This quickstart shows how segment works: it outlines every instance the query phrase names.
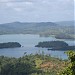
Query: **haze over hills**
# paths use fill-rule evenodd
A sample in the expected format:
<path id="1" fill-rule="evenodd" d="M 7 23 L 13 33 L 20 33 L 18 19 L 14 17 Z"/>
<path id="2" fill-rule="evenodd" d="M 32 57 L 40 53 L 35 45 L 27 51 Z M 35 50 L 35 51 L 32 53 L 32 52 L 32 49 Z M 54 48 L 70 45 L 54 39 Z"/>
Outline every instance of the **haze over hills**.
<path id="1" fill-rule="evenodd" d="M 45 22 L 35 23 L 31 22 L 33 23 L 24 23 L 18 22 L 14 22 L 12 23 L 0 24 L 0 34 L 1 32 L 8 33 L 32 33 L 32 31 L 37 31 L 35 33 L 39 31 L 40 29 L 40 31 L 45 30 L 57 25 L 57 24 L 50 22 Z"/>
<path id="2" fill-rule="evenodd" d="M 59 34 L 63 35 L 61 34 L 66 35 L 68 36 L 66 37 L 74 37 L 74 21 L 64 21 L 60 22 L 22 22 L 24 23 L 20 22 L 14 22 L 10 23 L 0 24 L 0 34 L 37 34 L 46 36 L 51 35 L 61 35 Z"/>
<path id="3" fill-rule="evenodd" d="M 55 23 L 60 25 L 63 26 L 75 26 L 75 21 L 71 20 L 73 21 L 65 21 L 55 22 Z"/>

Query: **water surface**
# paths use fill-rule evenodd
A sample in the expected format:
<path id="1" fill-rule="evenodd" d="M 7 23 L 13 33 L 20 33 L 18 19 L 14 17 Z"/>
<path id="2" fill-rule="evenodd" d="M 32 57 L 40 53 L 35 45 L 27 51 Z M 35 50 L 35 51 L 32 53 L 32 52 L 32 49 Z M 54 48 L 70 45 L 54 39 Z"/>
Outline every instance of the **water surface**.
<path id="1" fill-rule="evenodd" d="M 40 37 L 39 35 L 35 35 L 27 34 L 26 35 L 22 34 L 13 34 L 11 35 L 0 35 L 0 43 L 7 42 L 18 42 L 24 47 L 18 48 L 10 48 L 6 49 L 8 48 L 2 49 L 0 49 L 0 57 L 2 55 L 10 57 L 19 57 L 23 56 L 26 51 L 27 54 L 31 54 L 32 52 L 32 54 L 41 53 L 44 51 L 44 54 L 48 54 L 52 56 L 57 57 L 64 59 L 68 58 L 67 57 L 67 55 L 63 53 L 65 52 L 63 51 L 53 51 L 49 50 L 49 51 L 45 48 L 38 48 L 34 46 L 38 44 L 38 42 L 47 41 L 52 41 L 59 40 L 59 39 L 54 38 L 56 37 Z M 68 43 L 70 45 L 74 45 L 74 41 L 72 40 L 62 40 Z"/>

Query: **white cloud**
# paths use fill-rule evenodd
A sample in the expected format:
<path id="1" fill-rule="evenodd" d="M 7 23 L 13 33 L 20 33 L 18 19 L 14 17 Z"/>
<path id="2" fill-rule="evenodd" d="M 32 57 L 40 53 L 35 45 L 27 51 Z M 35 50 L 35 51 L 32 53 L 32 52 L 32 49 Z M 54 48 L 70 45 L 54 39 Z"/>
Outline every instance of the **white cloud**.
<path id="1" fill-rule="evenodd" d="M 0 0 L 0 2 L 10 2 L 12 0 Z"/>
<path id="2" fill-rule="evenodd" d="M 33 18 L 33 22 L 35 19 L 36 21 L 39 20 L 52 20 L 53 18 L 53 20 L 57 19 L 62 20 L 64 16 L 64 19 L 72 19 L 72 14 L 73 16 L 72 12 L 73 14 L 73 4 L 75 0 L 0 0 L 1 4 L 0 2 L 0 14 L 4 14 L 2 15 L 0 15 L 1 16 L 5 15 L 4 16 L 3 18 L 3 19 L 7 20 L 4 18 L 5 17 L 7 16 L 7 17 L 7 18 L 11 16 L 11 19 L 11 20 L 16 17 L 18 17 L 18 19 L 24 18 L 21 20 L 27 19 L 25 20 L 29 19 L 28 20 Z M 8 14 L 9 12 L 9 15 L 8 16 L 5 14 L 7 13 Z M 52 19 L 50 19 L 51 16 Z M 9 22 L 10 20 L 10 19 L 8 20 Z M 68 14 L 69 12 L 69 16 Z M 34 19 L 33 17 L 34 15 Z M 13 16 L 14 15 L 16 16 Z"/>
<path id="3" fill-rule="evenodd" d="M 12 7 L 13 5 L 13 3 L 9 2 L 10 3 L 6 3 L 6 4 L 8 7 Z"/>
<path id="4" fill-rule="evenodd" d="M 68 7 L 73 7 L 71 5 L 68 4 L 71 4 L 73 2 L 72 0 L 36 0 L 36 1 L 35 0 L 0 0 L 1 1 L 5 2 L 5 3 L 2 3 L 6 5 L 6 7 L 16 10 L 16 11 L 31 10 L 31 9 L 42 10 L 43 9 L 43 10 L 49 10 L 50 9 L 50 10 L 53 10 L 54 9 L 55 10 L 55 9 L 61 9 L 62 10 L 62 9 L 68 9 Z M 46 8 L 44 9 L 44 8 Z M 75 1 L 75 0 L 74 1 Z M 13 1 L 14 1 L 14 2 Z M 2 4 L 1 5 L 2 5 Z"/>
<path id="5" fill-rule="evenodd" d="M 23 11 L 22 10 L 22 8 L 12 8 L 15 10 L 19 12 Z"/>
<path id="6" fill-rule="evenodd" d="M 6 5 L 6 7 L 13 9 L 17 11 L 22 11 L 26 9 L 29 9 L 33 7 L 33 3 L 31 2 L 26 2 L 28 1 L 24 2 L 10 2 L 2 3 Z"/>
<path id="7" fill-rule="evenodd" d="M 26 5 L 32 5 L 34 3 L 30 2 L 25 2 Z"/>

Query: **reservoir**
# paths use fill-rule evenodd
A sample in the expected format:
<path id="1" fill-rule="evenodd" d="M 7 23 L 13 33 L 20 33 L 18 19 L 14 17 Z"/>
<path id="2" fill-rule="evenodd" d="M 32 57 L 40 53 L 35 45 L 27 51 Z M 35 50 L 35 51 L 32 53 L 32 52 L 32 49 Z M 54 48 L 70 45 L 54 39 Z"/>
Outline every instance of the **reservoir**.
<path id="1" fill-rule="evenodd" d="M 39 54 L 43 52 L 44 52 L 44 54 L 50 55 L 57 58 L 60 57 L 58 58 L 67 59 L 68 58 L 66 54 L 65 55 L 64 51 L 54 51 L 48 50 L 45 48 L 38 48 L 34 46 L 36 45 L 40 42 L 47 41 L 56 41 L 60 39 L 56 39 L 56 38 L 51 36 L 49 37 L 40 37 L 39 35 L 29 34 L 11 34 L 9 35 L 0 35 L 0 43 L 11 42 L 18 42 L 23 46 L 20 48 L 10 48 L 0 49 L 0 56 L 4 55 L 2 56 L 15 57 L 19 57 L 24 56 L 24 53 L 29 54 L 35 54 L 39 53 Z M 75 41 L 73 40 L 67 40 L 61 39 L 60 42 L 61 40 L 64 41 L 70 45 L 75 45 Z"/>

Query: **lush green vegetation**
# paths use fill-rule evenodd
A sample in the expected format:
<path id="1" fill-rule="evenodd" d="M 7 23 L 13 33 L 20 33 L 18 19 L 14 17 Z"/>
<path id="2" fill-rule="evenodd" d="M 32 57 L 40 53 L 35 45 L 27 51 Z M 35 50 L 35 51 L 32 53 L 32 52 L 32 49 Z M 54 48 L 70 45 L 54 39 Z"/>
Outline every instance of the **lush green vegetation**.
<path id="1" fill-rule="evenodd" d="M 26 55 L 26 53 L 23 57 L 17 58 L 12 58 L 1 56 L 0 57 L 0 75 L 74 75 L 75 73 L 75 51 L 68 51 L 66 52 L 69 57 L 69 59 L 67 60 L 63 60 L 56 58 L 52 57 L 49 55 L 44 55 L 44 52 L 41 53 L 43 54 L 38 54 L 32 55 L 34 54 Z"/>
<path id="2" fill-rule="evenodd" d="M 61 70 L 60 74 L 59 72 L 58 75 L 75 75 L 75 51 L 70 51 L 66 52 L 69 57 L 69 61 L 64 64 L 68 64 L 67 67 L 64 68 L 62 72 Z"/>
<path id="3" fill-rule="evenodd" d="M 44 55 L 44 52 L 41 53 L 43 54 L 39 54 L 31 55 L 33 54 L 27 55 L 25 53 L 25 56 L 18 58 L 10 58 L 2 56 L 0 56 L 0 75 L 56 75 L 59 69 L 63 67 L 64 66 L 64 62 L 66 62 L 57 58 L 54 58 L 49 55 Z"/>
<path id="4" fill-rule="evenodd" d="M 68 49 L 74 50 L 75 48 L 75 46 L 69 46 L 66 42 L 62 41 L 45 41 L 43 42 L 39 42 L 38 45 L 34 46 L 36 47 L 49 48 L 48 50 L 70 50 Z"/>
<path id="5" fill-rule="evenodd" d="M 0 43 L 0 49 L 3 48 L 10 48 L 21 47 L 21 45 L 17 42 L 9 42 L 5 43 Z"/>

